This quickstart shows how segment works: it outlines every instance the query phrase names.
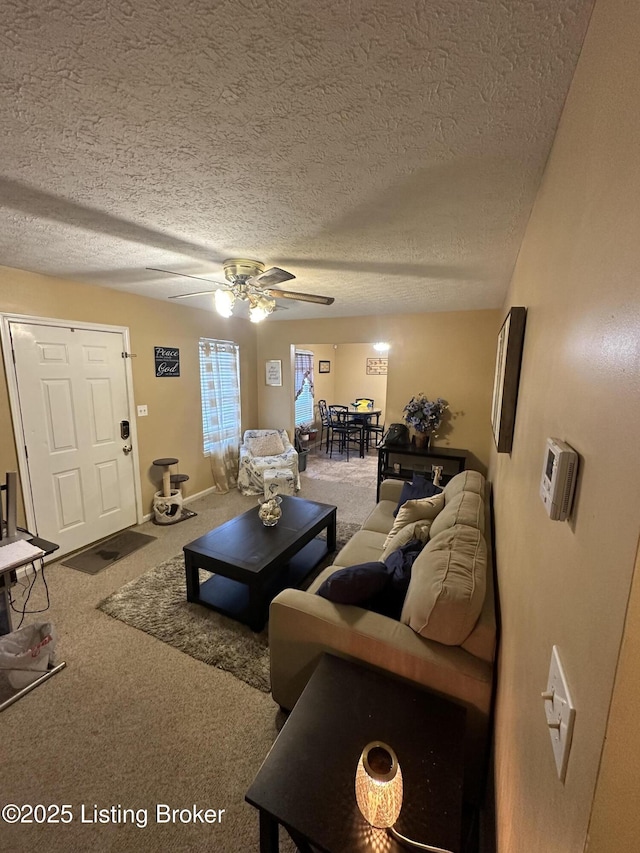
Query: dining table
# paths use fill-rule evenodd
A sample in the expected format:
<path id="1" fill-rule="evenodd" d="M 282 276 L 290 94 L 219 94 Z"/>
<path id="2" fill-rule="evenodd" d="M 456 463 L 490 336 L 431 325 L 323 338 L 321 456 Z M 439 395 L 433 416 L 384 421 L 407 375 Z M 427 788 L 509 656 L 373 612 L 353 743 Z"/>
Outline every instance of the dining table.
<path id="1" fill-rule="evenodd" d="M 375 416 L 377 423 L 382 412 L 382 408 L 361 408 L 352 406 L 348 406 L 347 411 L 347 418 L 352 421 L 361 420 L 363 427 L 360 436 L 360 450 L 359 454 L 362 459 L 365 455 L 366 437 L 366 427 Z"/>

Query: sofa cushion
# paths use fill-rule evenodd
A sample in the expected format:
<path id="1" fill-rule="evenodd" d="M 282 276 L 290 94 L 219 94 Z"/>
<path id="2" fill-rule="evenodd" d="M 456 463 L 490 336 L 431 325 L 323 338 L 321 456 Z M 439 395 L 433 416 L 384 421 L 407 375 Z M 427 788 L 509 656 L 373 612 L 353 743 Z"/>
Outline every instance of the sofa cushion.
<path id="1" fill-rule="evenodd" d="M 399 510 L 395 521 L 383 545 L 383 550 L 387 547 L 391 541 L 400 530 L 408 524 L 421 520 L 433 520 L 442 510 L 444 506 L 444 493 L 440 493 L 431 497 L 415 500 L 408 500 Z"/>
<path id="2" fill-rule="evenodd" d="M 456 525 L 439 534 L 428 543 L 413 564 L 411 578 L 400 620 L 424 637 L 448 645 L 461 645 L 474 628 L 482 608 L 486 589 L 487 549 L 484 537 L 478 529 L 464 525 Z"/>
<path id="3" fill-rule="evenodd" d="M 448 528 L 458 524 L 462 524 L 476 528 L 484 533 L 485 521 L 485 509 L 483 497 L 475 493 L 463 491 L 459 493 L 445 503 L 445 507 L 434 520 L 430 533 L 432 539 Z"/>
<path id="4" fill-rule="evenodd" d="M 433 521 L 424 519 L 406 525 L 398 531 L 396 535 L 391 538 L 381 554 L 380 559 L 384 562 L 388 556 L 398 549 L 404 546 L 410 541 L 416 539 L 425 545 L 428 540 L 432 522 Z"/>
<path id="5" fill-rule="evenodd" d="M 485 494 L 485 479 L 483 475 L 476 471 L 472 470 L 466 470 L 451 478 L 444 487 L 445 501 L 448 502 L 459 493 L 463 491 L 474 492 L 482 496 Z"/>
<path id="6" fill-rule="evenodd" d="M 387 535 L 393 526 L 394 520 L 393 512 L 395 511 L 397 504 L 397 500 L 392 501 L 388 500 L 380 500 L 366 519 L 362 526 L 363 530 L 375 531 Z"/>
<path id="7" fill-rule="evenodd" d="M 339 566 L 343 567 L 380 560 L 385 540 L 385 534 L 372 531 L 360 530 L 347 542 L 334 559 L 334 563 Z"/>
<path id="8" fill-rule="evenodd" d="M 276 456 L 284 453 L 285 448 L 281 437 L 278 432 L 273 432 L 260 435 L 247 437 L 247 444 L 252 455 L 261 457 Z"/>
<path id="9" fill-rule="evenodd" d="M 390 571 L 384 563 L 376 561 L 345 567 L 333 572 L 320 586 L 316 594 L 336 603 L 358 605 L 365 605 L 368 601 L 385 587 L 390 577 Z"/>
<path id="10" fill-rule="evenodd" d="M 393 515 L 396 516 L 399 510 L 406 501 L 411 500 L 424 498 L 433 496 L 443 491 L 440 487 L 435 485 L 424 476 L 414 473 L 412 481 L 404 483 L 398 503 Z"/>

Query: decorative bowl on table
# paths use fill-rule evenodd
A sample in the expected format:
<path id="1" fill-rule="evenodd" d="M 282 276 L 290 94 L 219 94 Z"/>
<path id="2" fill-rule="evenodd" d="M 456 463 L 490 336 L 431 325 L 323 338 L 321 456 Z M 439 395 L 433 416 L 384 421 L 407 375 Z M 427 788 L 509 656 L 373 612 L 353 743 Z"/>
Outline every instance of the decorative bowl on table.
<path id="1" fill-rule="evenodd" d="M 282 514 L 281 504 L 282 500 L 278 494 L 266 500 L 259 498 L 259 505 L 258 514 L 264 526 L 271 527 L 276 525 L 280 519 Z"/>

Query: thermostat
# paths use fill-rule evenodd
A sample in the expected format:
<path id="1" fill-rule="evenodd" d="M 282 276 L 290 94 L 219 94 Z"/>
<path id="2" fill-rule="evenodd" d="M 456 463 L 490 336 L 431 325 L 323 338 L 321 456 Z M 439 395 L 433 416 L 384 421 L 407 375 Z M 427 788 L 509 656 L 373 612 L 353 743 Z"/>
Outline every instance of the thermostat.
<path id="1" fill-rule="evenodd" d="M 578 456 L 576 452 L 566 443 L 558 439 L 548 438 L 546 442 L 545 453 L 540 488 L 540 495 L 551 520 L 564 520 L 569 516 L 574 490 Z"/>

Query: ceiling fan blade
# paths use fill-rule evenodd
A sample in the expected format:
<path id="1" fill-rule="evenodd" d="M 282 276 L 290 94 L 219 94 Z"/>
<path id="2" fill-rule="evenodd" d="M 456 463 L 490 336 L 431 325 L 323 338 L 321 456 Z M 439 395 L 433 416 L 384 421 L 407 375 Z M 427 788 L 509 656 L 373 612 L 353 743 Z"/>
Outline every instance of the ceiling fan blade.
<path id="1" fill-rule="evenodd" d="M 278 267 L 272 267 L 252 278 L 252 283 L 259 283 L 261 287 L 268 288 L 272 285 L 275 285 L 295 278 L 296 276 Z"/>
<path id="2" fill-rule="evenodd" d="M 334 303 L 335 299 L 332 297 L 328 297 L 291 291 L 269 288 L 267 292 L 270 295 L 275 298 L 283 298 L 325 305 L 330 305 Z"/>
<path id="3" fill-rule="evenodd" d="M 222 286 L 227 286 L 227 282 L 210 279 L 200 276 L 193 275 L 155 268 L 146 268 L 147 270 L 159 272 L 178 277 L 185 277 L 208 282 L 218 284 Z M 178 297 L 168 297 L 171 298 L 180 298 Z M 194 294 L 186 294 L 189 295 L 196 295 Z"/>
<path id="4" fill-rule="evenodd" d="M 168 299 L 181 299 L 194 297 L 204 295 L 209 295 L 214 294 L 217 290 L 210 290 L 206 291 L 201 291 L 190 293 L 173 295 L 168 297 Z"/>

